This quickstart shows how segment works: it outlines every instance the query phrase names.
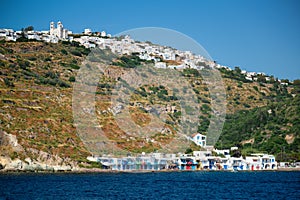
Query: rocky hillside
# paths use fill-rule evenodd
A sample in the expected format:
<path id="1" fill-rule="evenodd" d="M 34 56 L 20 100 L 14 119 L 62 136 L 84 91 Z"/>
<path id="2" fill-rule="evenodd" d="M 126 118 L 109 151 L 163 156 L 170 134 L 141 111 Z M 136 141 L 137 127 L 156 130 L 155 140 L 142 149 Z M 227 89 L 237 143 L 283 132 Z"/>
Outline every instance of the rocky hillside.
<path id="1" fill-rule="evenodd" d="M 59 166 L 63 168 L 75 168 L 79 166 L 89 166 L 93 164 L 87 162 L 86 157 L 91 154 L 76 133 L 72 111 L 72 89 L 82 62 L 91 51 L 74 43 L 63 42 L 56 44 L 50 44 L 42 42 L 0 42 L 0 138 L 1 166 L 6 165 L 13 160 L 19 160 L 13 165 L 30 165 L 27 163 L 35 163 L 43 169 L 47 166 Z M 251 82 L 246 80 L 238 69 L 229 72 L 221 69 L 226 91 L 228 120 L 234 123 L 234 119 L 245 121 L 231 129 L 225 124 L 224 135 L 222 139 L 224 147 L 237 144 L 247 147 L 249 142 L 245 142 L 246 139 L 255 139 L 254 144 L 266 143 L 269 148 L 258 148 L 268 151 L 279 146 L 271 138 L 276 135 L 286 142 L 285 152 L 295 152 L 295 141 L 299 141 L 299 129 L 296 125 L 294 119 L 299 119 L 299 112 L 291 111 L 288 103 L 282 103 L 286 101 L 294 105 L 292 95 L 295 86 L 283 86 L 276 81 L 270 82 Z M 121 148 L 131 152 L 151 152 L 159 149 L 174 137 L 181 119 L 180 103 L 174 92 L 163 86 L 152 83 L 147 84 L 137 89 L 131 96 L 128 109 L 133 121 L 141 127 L 145 126 L 151 121 L 149 113 L 154 104 L 158 106 L 156 110 L 166 114 L 166 122 L 163 130 L 158 130 L 148 138 L 130 137 L 119 128 L 114 118 L 115 112 L 122 112 L 122 107 L 111 107 L 110 99 L 115 85 L 123 79 L 119 77 L 132 67 L 152 64 L 147 61 L 141 60 L 133 55 L 115 58 L 99 76 L 96 93 L 96 105 L 98 122 L 108 138 Z M 191 87 L 197 96 L 201 111 L 199 132 L 206 133 L 212 112 L 211 105 L 211 98 L 207 84 L 203 80 L 199 71 L 192 69 L 178 70 L 189 82 Z M 272 125 L 284 130 L 284 134 L 277 134 L 276 128 L 269 128 L 269 118 L 260 119 L 257 113 L 271 110 L 272 120 Z M 248 132 L 245 137 L 235 137 L 240 133 Z M 282 104 L 286 105 L 285 116 L 281 115 L 284 108 Z M 251 123 L 246 130 L 242 123 Z M 291 115 L 283 124 L 280 120 Z M 256 129 L 264 124 L 265 129 Z M 278 150 L 270 151 L 277 154 Z M 252 119 L 247 122 L 248 116 Z M 262 120 L 260 125 L 256 123 Z"/>

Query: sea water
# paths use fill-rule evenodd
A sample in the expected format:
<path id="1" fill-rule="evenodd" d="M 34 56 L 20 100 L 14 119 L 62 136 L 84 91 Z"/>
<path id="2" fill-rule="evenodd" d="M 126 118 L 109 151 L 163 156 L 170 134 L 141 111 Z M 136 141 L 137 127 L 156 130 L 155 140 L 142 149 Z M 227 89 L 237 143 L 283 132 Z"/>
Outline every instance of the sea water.
<path id="1" fill-rule="evenodd" d="M 87 173 L 77 174 L 67 173 L 47 174 L 31 173 L 9 174 L 0 174 L 0 199 L 300 199 L 300 172 L 213 172 L 156 172 L 152 173 Z"/>

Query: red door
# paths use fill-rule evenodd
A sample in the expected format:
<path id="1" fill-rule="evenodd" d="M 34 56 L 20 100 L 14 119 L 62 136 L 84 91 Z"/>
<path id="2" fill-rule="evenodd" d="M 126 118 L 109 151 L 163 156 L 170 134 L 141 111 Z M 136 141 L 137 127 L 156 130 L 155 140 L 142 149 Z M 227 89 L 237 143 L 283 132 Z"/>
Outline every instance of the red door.
<path id="1" fill-rule="evenodd" d="M 191 170 L 191 167 L 192 163 L 191 162 L 187 162 L 186 170 Z"/>

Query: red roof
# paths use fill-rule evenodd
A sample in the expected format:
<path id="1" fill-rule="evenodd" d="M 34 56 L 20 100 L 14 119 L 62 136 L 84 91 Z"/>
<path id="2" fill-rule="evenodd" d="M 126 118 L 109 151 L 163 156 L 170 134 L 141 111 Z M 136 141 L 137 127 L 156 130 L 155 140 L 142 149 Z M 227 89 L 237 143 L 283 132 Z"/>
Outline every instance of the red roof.
<path id="1" fill-rule="evenodd" d="M 193 136 L 191 137 L 195 137 L 197 134 L 201 134 L 199 133 L 195 133 L 191 135 Z"/>

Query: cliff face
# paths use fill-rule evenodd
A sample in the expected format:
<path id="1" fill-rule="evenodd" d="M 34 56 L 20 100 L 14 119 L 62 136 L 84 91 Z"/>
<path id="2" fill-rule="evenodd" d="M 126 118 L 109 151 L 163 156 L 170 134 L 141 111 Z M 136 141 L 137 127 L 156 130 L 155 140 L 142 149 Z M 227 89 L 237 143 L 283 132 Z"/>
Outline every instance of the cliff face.
<path id="1" fill-rule="evenodd" d="M 2 149 L 0 159 L 0 169 L 3 171 L 17 171 L 15 170 L 22 171 L 63 171 L 78 170 L 78 166 L 76 162 L 73 161 L 69 158 L 62 158 L 57 155 L 53 155 L 43 151 L 32 148 L 27 148 L 26 150 L 19 144 L 15 135 L 9 134 L 3 131 L 0 131 L 0 144 Z M 25 157 L 25 155 L 30 155 L 30 157 Z M 19 155 L 22 157 L 24 158 L 20 158 Z"/>

